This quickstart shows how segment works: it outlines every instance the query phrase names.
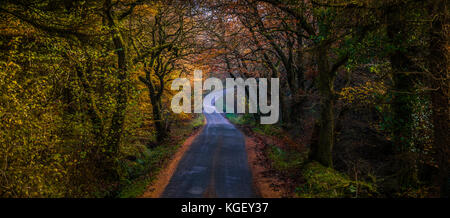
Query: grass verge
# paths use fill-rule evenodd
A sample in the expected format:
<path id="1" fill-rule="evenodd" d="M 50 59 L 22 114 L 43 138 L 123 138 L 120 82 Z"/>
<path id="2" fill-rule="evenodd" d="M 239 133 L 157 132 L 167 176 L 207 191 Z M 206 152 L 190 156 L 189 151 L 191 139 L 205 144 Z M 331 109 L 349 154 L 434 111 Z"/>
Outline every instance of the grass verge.
<path id="1" fill-rule="evenodd" d="M 164 168 L 172 157 L 177 151 L 178 149 L 191 134 L 197 129 L 203 125 L 204 117 L 202 114 L 187 122 L 179 122 L 177 126 L 174 126 L 171 130 L 170 137 L 163 144 L 151 149 L 144 146 L 137 145 L 139 151 L 136 159 L 131 161 L 129 160 L 123 162 L 123 168 L 130 179 L 122 182 L 124 184 L 122 190 L 118 193 L 117 197 L 122 198 L 134 198 L 142 195 L 145 191 L 148 185 L 155 180 L 160 170 Z"/>

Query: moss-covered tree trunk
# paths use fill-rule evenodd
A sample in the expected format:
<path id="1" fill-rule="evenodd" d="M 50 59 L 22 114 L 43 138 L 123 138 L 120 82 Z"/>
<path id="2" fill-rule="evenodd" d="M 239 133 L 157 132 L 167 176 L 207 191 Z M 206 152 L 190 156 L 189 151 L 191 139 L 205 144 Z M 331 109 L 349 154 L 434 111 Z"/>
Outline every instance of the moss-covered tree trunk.
<path id="1" fill-rule="evenodd" d="M 400 185 L 399 188 L 412 186 L 417 183 L 417 175 L 416 164 L 413 160 L 406 158 L 411 150 L 413 130 L 413 104 L 414 100 L 417 96 L 414 92 L 414 88 L 413 75 L 409 75 L 408 72 L 414 71 L 414 63 L 407 57 L 406 52 L 407 48 L 404 43 L 408 38 L 408 33 L 405 26 L 405 14 L 406 6 L 400 5 L 389 9 L 394 11 L 387 11 L 389 23 L 387 26 L 387 35 L 391 44 L 396 50 L 390 54 L 389 58 L 392 70 L 392 75 L 394 82 L 392 89 L 392 112 L 393 116 L 392 123 L 392 137 L 393 141 L 392 152 L 397 155 L 393 169 L 395 176 L 396 183 Z"/>
<path id="2" fill-rule="evenodd" d="M 109 0 L 105 0 L 104 5 L 104 15 L 105 13 L 107 27 L 111 30 L 113 44 L 117 58 L 117 68 L 118 66 L 116 77 L 119 81 L 117 87 L 116 104 L 112 116 L 111 125 L 107 139 L 107 154 L 109 159 L 105 161 L 106 166 L 111 168 L 109 174 L 112 179 L 117 179 L 118 176 L 117 171 L 117 164 L 116 159 L 124 128 L 124 123 L 126 115 L 126 110 L 128 102 L 128 93 L 129 89 L 128 78 L 128 57 L 126 45 L 123 39 L 117 23 L 118 22 L 112 11 L 112 2 Z"/>
<path id="3" fill-rule="evenodd" d="M 156 138 L 158 143 L 162 142 L 167 135 L 167 132 L 162 112 L 162 110 L 161 105 L 162 107 L 161 98 L 157 96 L 150 94 L 150 97 L 152 105 L 152 111 L 156 133 Z"/>
<path id="4" fill-rule="evenodd" d="M 117 78 L 119 81 L 117 88 L 116 104 L 112 118 L 111 126 L 108 137 L 109 137 L 109 145 L 112 153 L 116 153 L 118 151 L 119 145 L 123 131 L 126 109 L 128 101 L 128 80 L 127 82 L 128 76 L 127 57 L 125 45 L 121 36 L 117 29 L 114 32 L 113 40 L 116 52 L 118 58 L 117 62 L 118 66 Z M 114 23 L 111 28 L 117 28 Z"/>
<path id="5" fill-rule="evenodd" d="M 321 108 L 320 119 L 317 124 L 318 126 L 318 141 L 312 144 L 313 148 L 311 148 L 311 152 L 309 156 L 310 159 L 317 161 L 323 165 L 329 167 L 333 167 L 332 156 L 332 151 L 334 143 L 334 84 L 335 74 L 334 72 L 330 72 L 328 58 L 328 46 L 319 46 L 317 53 L 318 68 L 319 72 L 318 81 L 319 90 L 321 97 Z"/>
<path id="6" fill-rule="evenodd" d="M 156 139 L 158 143 L 162 142 L 167 135 L 167 129 L 165 124 L 163 115 L 162 110 L 162 93 L 164 84 L 161 84 L 157 92 L 157 88 L 151 78 L 152 73 L 154 66 L 154 62 L 155 58 L 152 56 L 152 60 L 146 64 L 145 71 L 145 78 L 139 76 L 139 78 L 147 87 L 149 91 L 149 99 L 152 106 L 152 112 L 154 125 L 156 132 Z M 160 67 L 156 67 L 157 70 Z"/>
<path id="7" fill-rule="evenodd" d="M 393 92 L 393 99 L 392 106 L 394 119 L 393 130 L 394 152 L 402 152 L 407 150 L 410 146 L 412 134 L 412 115 L 413 109 L 412 100 L 414 88 L 411 76 L 406 74 L 413 65 L 408 59 L 404 53 L 403 43 L 408 37 L 404 30 L 404 25 L 401 18 L 404 14 L 400 8 L 395 8 L 392 10 L 397 10 L 397 13 L 393 12 L 388 12 L 389 23 L 387 27 L 387 34 L 390 42 L 396 49 L 389 57 L 391 65 L 394 83 Z"/>

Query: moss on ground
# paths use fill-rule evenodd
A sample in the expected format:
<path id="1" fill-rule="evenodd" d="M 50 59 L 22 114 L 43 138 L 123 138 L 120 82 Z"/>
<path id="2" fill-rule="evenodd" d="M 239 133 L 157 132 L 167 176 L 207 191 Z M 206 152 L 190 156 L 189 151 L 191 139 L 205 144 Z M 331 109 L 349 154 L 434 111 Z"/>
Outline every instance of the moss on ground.
<path id="1" fill-rule="evenodd" d="M 254 122 L 249 115 L 250 114 L 244 114 L 244 115 L 228 113 L 224 116 L 232 123 L 238 125 L 253 125 L 254 123 Z"/>
<path id="2" fill-rule="evenodd" d="M 196 128 L 204 125 L 204 120 L 205 118 L 203 114 L 200 114 L 192 120 L 191 125 L 194 128 Z"/>
<path id="3" fill-rule="evenodd" d="M 270 146 L 267 152 L 267 157 L 270 161 L 274 169 L 283 175 L 292 178 L 298 175 L 307 154 L 296 151 L 286 151 L 276 146 Z"/>
<path id="4" fill-rule="evenodd" d="M 376 196 L 376 189 L 375 185 L 367 182 L 350 180 L 347 176 L 342 174 L 331 168 L 328 168 L 316 162 L 310 162 L 303 167 L 302 171 L 302 175 L 305 181 L 301 186 L 297 187 L 296 191 L 297 197 L 310 198 L 322 198 L 365 197 L 372 197 Z"/>

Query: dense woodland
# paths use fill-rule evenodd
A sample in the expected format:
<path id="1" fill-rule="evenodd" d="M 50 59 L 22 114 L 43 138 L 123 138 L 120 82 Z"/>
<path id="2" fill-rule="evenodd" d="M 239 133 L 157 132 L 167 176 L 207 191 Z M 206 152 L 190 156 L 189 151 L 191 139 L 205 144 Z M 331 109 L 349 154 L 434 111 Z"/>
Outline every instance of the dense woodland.
<path id="1" fill-rule="evenodd" d="M 277 125 L 258 127 L 259 114 L 241 116 L 245 125 L 272 131 L 283 131 L 304 147 L 305 157 L 289 160 L 299 164 L 294 175 L 298 180 L 297 196 L 301 197 L 311 189 L 305 168 L 313 163 L 352 181 L 340 188 L 351 187 L 349 197 L 449 197 L 450 120 L 448 58 L 448 0 L 213 0 L 166 1 L 150 0 L 1 0 L 0 8 L 0 197 L 118 197 L 121 190 L 141 175 L 148 173 L 157 156 L 171 156 L 166 153 L 173 129 L 198 116 L 190 114 L 174 114 L 170 109 L 171 97 L 176 93 L 169 88 L 176 77 L 191 77 L 195 68 L 233 78 L 280 78 L 281 117 Z M 336 197 L 332 194 L 316 195 L 308 197 Z M 328 183 L 330 178 L 316 183 Z"/>

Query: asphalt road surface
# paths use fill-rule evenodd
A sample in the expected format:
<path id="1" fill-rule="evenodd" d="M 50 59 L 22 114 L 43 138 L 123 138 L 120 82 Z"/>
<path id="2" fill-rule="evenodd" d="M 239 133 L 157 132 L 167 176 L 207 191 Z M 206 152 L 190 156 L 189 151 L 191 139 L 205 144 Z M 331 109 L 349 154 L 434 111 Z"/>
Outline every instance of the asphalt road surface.
<path id="1" fill-rule="evenodd" d="M 174 174 L 165 189 L 161 197 L 170 198 L 199 198 L 206 197 L 229 198 L 243 198 L 258 197 L 254 189 L 251 173 L 247 161 L 247 155 L 245 149 L 245 142 L 243 134 L 238 130 L 226 119 L 214 109 L 214 101 L 222 96 L 223 91 L 210 93 L 204 99 L 204 112 L 207 122 L 202 131 L 194 140 L 191 146 L 181 160 Z M 205 112 L 206 109 L 214 110 L 213 114 Z"/>

